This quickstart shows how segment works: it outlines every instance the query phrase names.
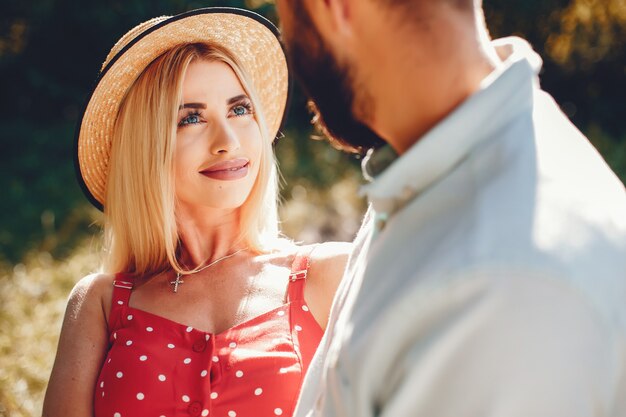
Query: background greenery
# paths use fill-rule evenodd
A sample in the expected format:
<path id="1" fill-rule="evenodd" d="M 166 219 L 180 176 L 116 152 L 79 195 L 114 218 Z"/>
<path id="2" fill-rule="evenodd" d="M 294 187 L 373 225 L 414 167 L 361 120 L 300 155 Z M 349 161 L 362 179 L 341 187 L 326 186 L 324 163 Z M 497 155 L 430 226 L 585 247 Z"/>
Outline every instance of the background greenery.
<path id="1" fill-rule="evenodd" d="M 275 10 L 270 1 L 98 0 L 83 3 L 75 0 L 2 1 L 0 19 L 0 174 L 0 416 L 32 416 L 40 413 L 42 396 L 51 366 L 67 294 L 77 279 L 98 267 L 99 212 L 89 206 L 76 183 L 72 159 L 75 123 L 103 60 L 113 43 L 135 24 L 159 15 L 179 13 L 193 8 L 219 5 L 252 8 L 276 22 Z M 544 59 L 541 85 L 555 97 L 571 120 L 587 135 L 621 179 L 626 182 L 626 105 L 624 101 L 626 70 L 626 0 L 485 0 L 487 19 L 494 36 L 517 34 L 529 40 Z M 365 203 L 356 195 L 360 181 L 357 157 L 340 154 L 322 142 L 312 140 L 304 97 L 296 88 L 284 137 L 275 145 L 285 180 L 281 213 L 286 234 L 304 241 L 351 238 L 358 226 Z"/>

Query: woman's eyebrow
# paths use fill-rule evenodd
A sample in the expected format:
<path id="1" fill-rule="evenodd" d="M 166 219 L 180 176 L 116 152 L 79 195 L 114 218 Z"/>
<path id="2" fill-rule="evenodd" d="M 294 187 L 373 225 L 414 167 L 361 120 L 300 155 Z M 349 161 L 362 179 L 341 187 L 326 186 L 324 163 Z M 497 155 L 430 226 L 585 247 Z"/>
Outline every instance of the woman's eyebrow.
<path id="1" fill-rule="evenodd" d="M 186 103 L 179 106 L 179 110 L 188 109 L 206 109 L 206 104 L 202 103 Z"/>
<path id="2" fill-rule="evenodd" d="M 186 103 L 179 106 L 179 110 L 188 109 L 206 109 L 206 106 L 207 107 L 205 103 Z M 228 100 L 227 103 L 229 105 L 234 104 L 244 99 L 248 99 L 248 96 L 246 94 L 242 94 L 233 97 Z"/>
<path id="3" fill-rule="evenodd" d="M 234 104 L 244 99 L 248 99 L 248 96 L 245 94 L 241 94 L 231 98 L 227 101 L 228 106 L 229 105 Z"/>

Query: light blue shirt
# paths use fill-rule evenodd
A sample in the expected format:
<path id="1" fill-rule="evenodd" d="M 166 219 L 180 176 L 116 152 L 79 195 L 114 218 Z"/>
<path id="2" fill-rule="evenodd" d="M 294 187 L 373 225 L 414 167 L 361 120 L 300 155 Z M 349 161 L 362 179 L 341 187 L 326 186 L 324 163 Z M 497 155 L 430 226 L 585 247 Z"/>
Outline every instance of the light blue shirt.
<path id="1" fill-rule="evenodd" d="M 626 416 L 626 193 L 624 187 L 584 136 L 567 120 L 551 97 L 540 89 L 537 74 L 542 63 L 537 55 L 519 38 L 495 42 L 506 57 L 501 66 L 482 82 L 481 88 L 398 159 L 390 158 L 387 149 L 372 155 L 365 170 L 375 179 L 364 188 L 372 207 L 355 243 L 356 248 L 336 297 L 328 330 L 309 369 L 295 416 L 395 417 L 412 416 L 439 417 L 555 417 Z M 381 159 L 393 162 L 385 169 L 377 169 Z"/>

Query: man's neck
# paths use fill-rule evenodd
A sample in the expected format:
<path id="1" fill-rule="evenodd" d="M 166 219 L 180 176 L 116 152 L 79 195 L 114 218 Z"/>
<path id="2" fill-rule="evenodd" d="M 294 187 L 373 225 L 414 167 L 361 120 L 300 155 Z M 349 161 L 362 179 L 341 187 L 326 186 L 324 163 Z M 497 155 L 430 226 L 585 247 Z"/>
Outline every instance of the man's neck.
<path id="1" fill-rule="evenodd" d="M 375 102 L 371 126 L 381 137 L 385 138 L 398 154 L 404 153 L 418 141 L 421 137 L 444 119 L 471 95 L 479 89 L 481 81 L 493 71 L 500 62 L 490 43 L 486 30 L 481 21 L 472 23 L 466 15 L 443 14 L 424 26 L 411 31 L 388 28 L 385 38 L 372 45 L 372 60 L 377 56 L 375 49 L 379 49 L 376 70 L 367 75 L 370 89 Z"/>

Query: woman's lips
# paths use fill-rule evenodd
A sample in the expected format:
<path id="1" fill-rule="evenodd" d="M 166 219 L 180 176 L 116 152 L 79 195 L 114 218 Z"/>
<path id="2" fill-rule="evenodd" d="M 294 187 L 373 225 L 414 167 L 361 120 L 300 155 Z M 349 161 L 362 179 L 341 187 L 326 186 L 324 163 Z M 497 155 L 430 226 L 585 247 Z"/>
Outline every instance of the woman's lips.
<path id="1" fill-rule="evenodd" d="M 217 180 L 234 180 L 242 178 L 247 175 L 249 166 L 249 160 L 242 158 L 238 158 L 232 160 L 220 162 L 213 165 L 208 168 L 201 171 L 200 173 L 205 176 Z"/>

